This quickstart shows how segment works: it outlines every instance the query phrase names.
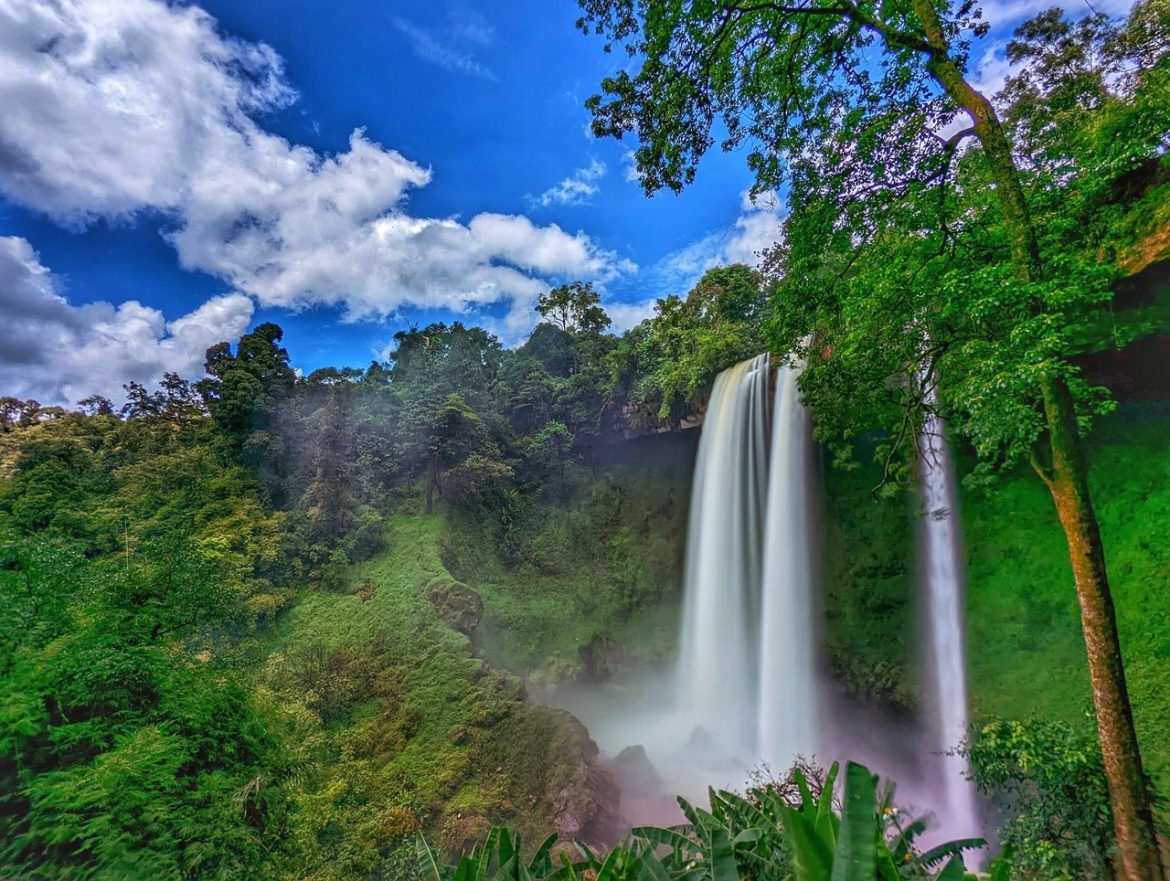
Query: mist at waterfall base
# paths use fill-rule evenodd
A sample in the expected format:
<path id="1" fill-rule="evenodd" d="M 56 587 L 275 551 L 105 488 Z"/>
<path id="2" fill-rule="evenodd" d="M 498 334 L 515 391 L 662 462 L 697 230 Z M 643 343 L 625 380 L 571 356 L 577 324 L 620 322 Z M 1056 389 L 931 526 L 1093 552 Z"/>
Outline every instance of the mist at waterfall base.
<path id="1" fill-rule="evenodd" d="M 905 719 L 847 700 L 825 673 L 820 655 L 817 474 L 810 419 L 797 390 L 800 365 L 772 368 L 769 357 L 762 355 L 726 369 L 716 380 L 703 423 L 692 486 L 678 663 L 672 670 L 645 671 L 599 687 L 572 687 L 559 691 L 555 701 L 578 715 L 606 755 L 617 758 L 623 817 L 631 823 L 670 823 L 682 820 L 675 795 L 704 803 L 708 787 L 743 790 L 750 780 L 784 775 L 798 757 L 823 766 L 838 758 L 860 761 L 898 785 L 897 803 L 912 813 L 932 815 L 930 841 L 979 835 L 974 796 L 963 758 L 949 754 L 966 735 L 967 721 L 960 564 L 954 510 L 954 477 L 938 421 L 929 420 L 920 442 L 923 510 L 919 544 L 925 690 L 923 719 Z"/>

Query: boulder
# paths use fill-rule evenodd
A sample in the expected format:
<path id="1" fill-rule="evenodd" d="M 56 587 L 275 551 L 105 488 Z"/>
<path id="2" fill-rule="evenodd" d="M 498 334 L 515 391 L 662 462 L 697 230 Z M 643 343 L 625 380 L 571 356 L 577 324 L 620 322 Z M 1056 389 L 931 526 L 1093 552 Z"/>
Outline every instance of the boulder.
<path id="1" fill-rule="evenodd" d="M 550 753 L 556 757 L 547 779 L 545 801 L 549 805 L 553 826 L 562 838 L 583 840 L 590 843 L 611 844 L 621 836 L 623 824 L 618 810 L 620 791 L 614 776 L 599 762 L 599 750 L 583 724 L 569 713 L 558 710 L 547 710 L 556 717 Z"/>
<path id="2" fill-rule="evenodd" d="M 441 619 L 451 627 L 461 633 L 470 636 L 481 621 L 484 608 L 482 599 L 477 592 L 466 585 L 452 579 L 439 579 L 431 583 L 428 590 L 428 598 Z"/>
<path id="3" fill-rule="evenodd" d="M 664 783 L 642 745 L 632 745 L 622 750 L 615 758 L 613 764 L 624 788 L 630 790 L 647 792 L 659 790 Z"/>

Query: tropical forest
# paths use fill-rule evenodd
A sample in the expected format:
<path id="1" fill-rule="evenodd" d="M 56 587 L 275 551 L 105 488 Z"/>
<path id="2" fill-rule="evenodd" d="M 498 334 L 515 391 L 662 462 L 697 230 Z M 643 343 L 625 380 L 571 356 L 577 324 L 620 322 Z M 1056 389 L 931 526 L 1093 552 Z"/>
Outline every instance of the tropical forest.
<path id="1" fill-rule="evenodd" d="M 553 0 L 492 4 L 9 0 L 0 3 L 0 802 L 0 878 L 78 881 L 912 881 L 1168 881 L 1170 874 L 1170 8 L 1169 0 Z"/>

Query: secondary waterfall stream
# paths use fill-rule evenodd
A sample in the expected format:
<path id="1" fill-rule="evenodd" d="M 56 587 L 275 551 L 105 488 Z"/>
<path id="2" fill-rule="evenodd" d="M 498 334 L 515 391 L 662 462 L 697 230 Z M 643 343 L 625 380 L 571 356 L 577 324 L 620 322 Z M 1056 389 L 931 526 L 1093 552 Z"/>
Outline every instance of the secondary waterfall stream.
<path id="1" fill-rule="evenodd" d="M 789 767 L 797 756 L 812 757 L 821 750 L 817 735 L 818 717 L 816 624 L 813 597 L 813 547 L 810 527 L 811 425 L 807 409 L 801 402 L 797 385 L 800 368 L 784 365 L 777 372 L 773 414 L 762 579 L 763 594 L 760 641 L 760 689 L 757 700 L 760 757 L 777 772 Z"/>
<path id="2" fill-rule="evenodd" d="M 967 778 L 967 761 L 953 750 L 966 739 L 969 726 L 966 683 L 962 569 L 957 522 L 955 472 L 946 445 L 943 422 L 933 413 L 926 419 L 919 439 L 920 469 L 924 512 L 920 538 L 921 574 L 927 624 L 925 638 L 925 671 L 930 690 L 926 704 L 931 717 L 933 748 L 940 757 L 943 822 L 954 832 L 972 837 L 978 830 L 973 786 Z"/>

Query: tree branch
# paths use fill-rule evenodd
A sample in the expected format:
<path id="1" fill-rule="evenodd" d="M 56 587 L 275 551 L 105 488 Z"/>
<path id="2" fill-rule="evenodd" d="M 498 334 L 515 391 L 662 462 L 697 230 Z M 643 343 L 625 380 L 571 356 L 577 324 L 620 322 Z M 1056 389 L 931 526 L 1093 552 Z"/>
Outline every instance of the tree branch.
<path id="1" fill-rule="evenodd" d="M 852 21 L 878 34 L 889 43 L 931 54 L 936 50 L 926 39 L 894 28 L 876 18 L 865 13 L 850 0 L 844 0 L 839 5 L 829 6 L 814 6 L 794 5 L 771 2 L 755 3 L 733 6 L 742 13 L 763 12 L 771 12 L 783 15 L 804 16 L 834 16 Z"/>

